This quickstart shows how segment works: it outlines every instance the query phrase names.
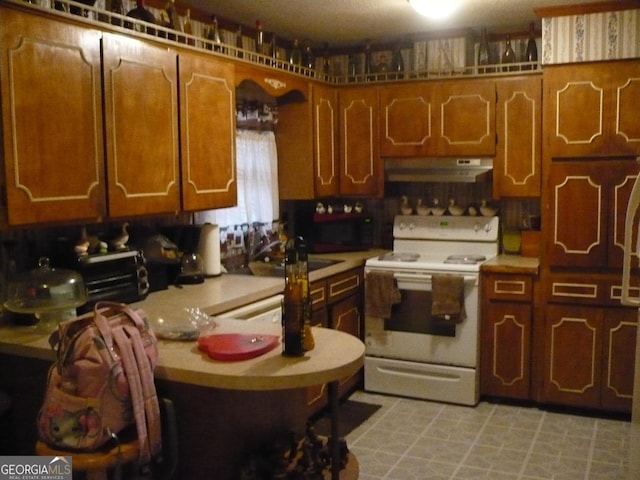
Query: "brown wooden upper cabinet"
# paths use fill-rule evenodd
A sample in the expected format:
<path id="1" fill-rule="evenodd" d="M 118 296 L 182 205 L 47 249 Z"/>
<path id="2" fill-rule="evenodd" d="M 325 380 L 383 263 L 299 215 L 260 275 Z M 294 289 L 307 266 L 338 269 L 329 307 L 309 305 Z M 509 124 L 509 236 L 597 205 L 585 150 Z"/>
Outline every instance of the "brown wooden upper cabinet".
<path id="1" fill-rule="evenodd" d="M 630 61 L 605 62 L 545 67 L 543 74 L 545 94 L 544 116 L 550 124 L 549 133 L 546 137 L 551 157 L 569 157 L 599 155 L 636 155 L 640 153 L 640 124 L 637 119 L 640 108 L 640 63 L 635 60 Z"/>
<path id="2" fill-rule="evenodd" d="M 178 142 L 178 98 L 177 53 L 173 50 L 153 45 L 134 38 L 105 33 L 103 37 L 103 64 L 105 107 L 105 121 L 108 179 L 109 215 L 114 217 L 147 214 L 178 212 L 180 208 L 179 147 Z"/>
<path id="3" fill-rule="evenodd" d="M 493 171 L 493 194 L 494 198 L 507 197 L 539 197 L 541 192 L 542 104 L 542 77 L 538 76 L 504 78 L 496 81 L 497 96 L 496 117 L 497 145 Z"/>
<path id="4" fill-rule="evenodd" d="M 103 136 L 100 42 L 101 33 L 69 23 L 60 23 L 2 6 L 0 10 L 0 69 L 5 177 L 7 194 L 7 222 L 12 225 L 31 224 L 40 222 L 98 218 L 106 214 Z"/>
<path id="5" fill-rule="evenodd" d="M 380 110 L 381 120 L 380 125 L 381 153 L 382 157 L 435 156 L 493 156 L 495 152 L 495 105 L 496 101 L 495 84 L 493 80 L 448 80 L 440 82 L 428 82 L 405 85 L 379 86 Z"/>
<path id="6" fill-rule="evenodd" d="M 183 52 L 179 56 L 181 174 L 182 210 L 198 210 L 234 206 L 237 202 L 237 184 L 235 154 L 235 98 L 234 69 L 232 63 L 200 54 Z"/>
<path id="7" fill-rule="evenodd" d="M 633 160 L 608 160 L 560 161 L 551 162 L 549 173 L 549 222 L 546 258 L 550 266 L 605 268 L 621 268 L 622 258 L 624 234 L 624 222 L 629 195 L 638 172 L 637 163 Z M 635 233 L 632 245 L 636 245 Z"/>
<path id="8" fill-rule="evenodd" d="M 378 125 L 378 105 L 377 88 L 361 86 L 359 87 L 346 87 L 339 90 L 340 166 L 339 177 L 340 193 L 344 195 L 375 196 L 381 194 L 383 181 L 381 163 L 379 152 Z"/>
<path id="9" fill-rule="evenodd" d="M 276 138 L 278 150 L 279 180 L 280 199 L 310 199 L 340 194 L 339 171 L 338 128 L 338 94 L 336 88 L 322 84 L 313 83 L 311 87 L 311 98 L 309 102 L 292 102 L 279 106 L 278 125 Z"/>

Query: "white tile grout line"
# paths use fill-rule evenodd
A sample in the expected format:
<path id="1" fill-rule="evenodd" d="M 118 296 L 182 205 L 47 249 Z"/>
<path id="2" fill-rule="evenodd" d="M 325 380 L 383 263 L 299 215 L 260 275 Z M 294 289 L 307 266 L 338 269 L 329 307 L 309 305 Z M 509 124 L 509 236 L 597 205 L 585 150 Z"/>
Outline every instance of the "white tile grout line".
<path id="1" fill-rule="evenodd" d="M 450 478 L 450 480 L 455 480 L 458 473 L 460 469 L 466 461 L 471 451 L 482 434 L 495 413 L 497 406 L 495 405 L 491 405 L 491 411 L 484 421 L 481 428 L 478 431 L 475 438 L 465 454 L 458 463 L 455 469 Z"/>
<path id="2" fill-rule="evenodd" d="M 523 459 L 520 471 L 518 475 L 518 479 L 523 478 L 527 465 L 535 447 L 536 442 L 539 436 L 543 425 L 547 415 L 547 413 L 542 411 L 542 415 L 538 421 L 538 425 L 534 434 L 533 439 L 527 452 L 524 459 Z"/>
<path id="3" fill-rule="evenodd" d="M 593 422 L 593 427 L 592 431 L 590 444 L 589 451 L 587 459 L 587 463 L 585 471 L 585 480 L 589 479 L 592 462 L 594 450 L 595 450 L 596 441 L 598 430 L 598 422 L 597 420 Z"/>

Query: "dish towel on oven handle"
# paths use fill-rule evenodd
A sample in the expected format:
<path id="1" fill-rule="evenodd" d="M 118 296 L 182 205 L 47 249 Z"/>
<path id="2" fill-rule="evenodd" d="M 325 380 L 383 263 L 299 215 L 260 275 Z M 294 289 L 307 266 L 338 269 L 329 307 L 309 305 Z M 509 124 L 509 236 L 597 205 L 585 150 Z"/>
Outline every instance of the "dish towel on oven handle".
<path id="1" fill-rule="evenodd" d="M 431 312 L 432 316 L 454 323 L 461 323 L 466 317 L 466 313 L 464 305 L 464 276 L 452 274 L 432 274 L 432 307 Z"/>
<path id="2" fill-rule="evenodd" d="M 401 296 L 393 272 L 371 271 L 366 273 L 365 282 L 365 315 L 387 319 L 391 317 L 391 310 L 393 305 L 401 301 Z"/>

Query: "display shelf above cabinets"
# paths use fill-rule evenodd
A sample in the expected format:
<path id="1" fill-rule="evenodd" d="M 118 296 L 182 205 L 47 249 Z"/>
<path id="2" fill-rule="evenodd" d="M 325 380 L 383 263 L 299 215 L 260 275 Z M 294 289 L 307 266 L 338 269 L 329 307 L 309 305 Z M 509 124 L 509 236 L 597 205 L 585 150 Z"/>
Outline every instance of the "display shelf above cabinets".
<path id="1" fill-rule="evenodd" d="M 217 35 L 213 35 L 214 19 L 205 12 L 191 8 L 190 31 L 185 33 L 184 28 L 172 28 L 163 24 L 153 24 L 101 8 L 100 4 L 79 6 L 71 0 L 56 0 L 55 2 L 25 3 L 25 8 L 30 8 L 53 15 L 76 17 L 77 21 L 95 25 L 99 23 L 120 32 L 127 31 L 134 35 L 200 51 L 233 60 L 238 64 L 261 66 L 290 75 L 335 84 L 362 84 L 465 77 L 520 74 L 536 71 L 539 67 L 538 61 L 529 61 L 519 52 L 525 50 L 514 45 L 517 54 L 515 62 L 504 65 L 500 63 L 501 49 L 505 39 L 492 36 L 490 44 L 492 55 L 489 65 L 477 65 L 477 32 L 469 28 L 458 32 L 447 32 L 447 36 L 442 37 L 429 34 L 418 34 L 414 42 L 402 42 L 399 53 L 392 44 L 372 45 L 371 71 L 366 72 L 364 66 L 364 48 L 350 48 L 349 51 L 329 52 L 316 49 L 313 61 L 307 65 L 302 60 L 298 63 L 288 58 L 293 41 L 279 38 L 277 33 L 263 33 L 263 48 L 258 49 L 253 27 L 234 24 L 231 32 L 231 21 L 220 24 Z M 158 18 L 166 16 L 163 0 L 147 1 L 147 9 Z M 527 42 L 522 33 L 513 35 L 512 43 Z M 398 52 L 402 61 L 402 68 L 398 70 Z M 18 0 L 7 0 L 10 4 Z"/>

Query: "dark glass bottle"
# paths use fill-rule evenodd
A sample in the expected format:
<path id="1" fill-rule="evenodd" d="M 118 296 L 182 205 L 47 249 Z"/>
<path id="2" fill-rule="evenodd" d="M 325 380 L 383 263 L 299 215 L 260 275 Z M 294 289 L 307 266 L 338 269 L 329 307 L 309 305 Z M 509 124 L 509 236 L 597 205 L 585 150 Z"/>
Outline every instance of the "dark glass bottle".
<path id="1" fill-rule="evenodd" d="M 391 69 L 394 73 L 393 78 L 400 79 L 404 79 L 404 62 L 401 51 L 400 45 L 398 44 L 393 51 Z"/>
<path id="2" fill-rule="evenodd" d="M 261 21 L 257 19 L 256 24 L 256 53 L 261 54 L 261 55 L 265 53 L 264 50 L 264 34 Z"/>
<path id="3" fill-rule="evenodd" d="M 501 62 L 503 64 L 512 64 L 516 62 L 515 53 L 511 45 L 510 35 L 507 35 L 505 45 L 505 49 L 502 55 Z M 503 67 L 503 71 L 514 71 L 516 67 Z"/>
<path id="4" fill-rule="evenodd" d="M 325 42 L 324 46 L 323 65 L 323 74 L 325 78 L 329 76 L 331 72 L 330 58 L 329 49 L 328 43 Z"/>
<path id="5" fill-rule="evenodd" d="M 304 354 L 304 313 L 303 284 L 298 281 L 298 253 L 295 245 L 297 241 L 293 238 L 288 240 L 285 249 L 285 282 L 282 315 L 282 354 L 286 356 L 300 356 Z"/>
<path id="6" fill-rule="evenodd" d="M 191 13 L 190 9 L 186 9 L 185 16 L 183 23 L 183 32 L 189 36 L 193 35 L 193 30 L 191 20 Z M 195 45 L 195 39 L 191 37 L 189 37 L 186 42 L 190 45 Z"/>
<path id="7" fill-rule="evenodd" d="M 277 44 L 276 35 L 274 32 L 271 37 L 270 52 L 272 60 L 272 65 L 276 66 L 278 58 Z"/>
<path id="8" fill-rule="evenodd" d="M 294 67 L 302 65 L 302 55 L 298 39 L 294 39 L 293 45 L 289 53 L 289 64 Z"/>
<path id="9" fill-rule="evenodd" d="M 304 67 L 311 69 L 315 69 L 315 57 L 312 49 L 309 40 L 305 40 L 304 44 L 303 63 Z"/>
<path id="10" fill-rule="evenodd" d="M 297 237 L 298 244 L 297 248 L 298 258 L 298 281 L 302 286 L 302 296 L 304 316 L 303 327 L 303 349 L 306 351 L 314 350 L 315 344 L 311 328 L 312 302 L 310 291 L 310 285 L 308 275 L 308 246 L 302 237 Z"/>
<path id="11" fill-rule="evenodd" d="M 369 41 L 367 40 L 365 44 L 364 61 L 364 68 L 365 80 L 367 81 L 371 80 L 370 76 L 372 73 L 372 63 L 371 46 Z"/>
<path id="12" fill-rule="evenodd" d="M 243 39 L 242 28 L 240 24 L 236 33 L 236 49 L 237 47 L 236 56 L 239 58 L 243 58 Z"/>
<path id="13" fill-rule="evenodd" d="M 535 34 L 535 24 L 532 22 L 530 25 L 529 33 L 529 37 L 526 48 L 525 55 L 525 61 L 533 63 L 531 65 L 527 65 L 525 69 L 536 69 L 537 67 L 536 63 L 538 60 L 538 55 Z"/>
<path id="14" fill-rule="evenodd" d="M 490 64 L 489 44 L 487 37 L 487 29 L 482 27 L 480 41 L 478 51 L 477 64 L 479 73 L 487 73 L 490 71 L 485 66 Z"/>

